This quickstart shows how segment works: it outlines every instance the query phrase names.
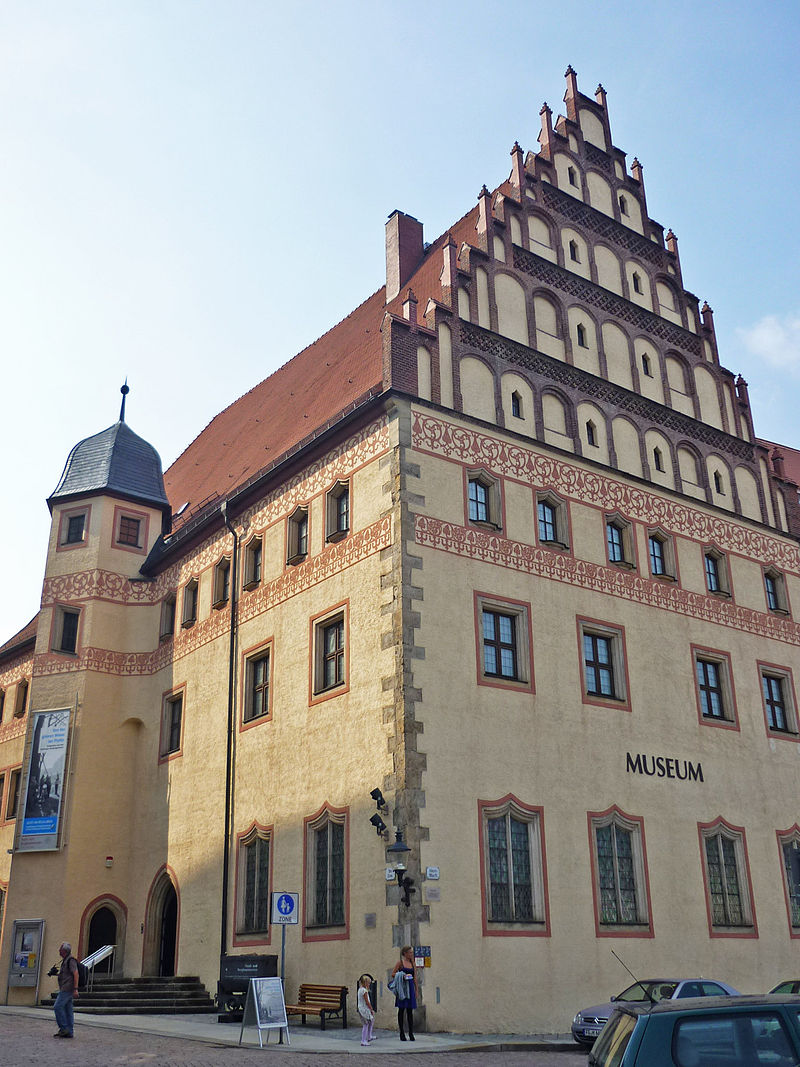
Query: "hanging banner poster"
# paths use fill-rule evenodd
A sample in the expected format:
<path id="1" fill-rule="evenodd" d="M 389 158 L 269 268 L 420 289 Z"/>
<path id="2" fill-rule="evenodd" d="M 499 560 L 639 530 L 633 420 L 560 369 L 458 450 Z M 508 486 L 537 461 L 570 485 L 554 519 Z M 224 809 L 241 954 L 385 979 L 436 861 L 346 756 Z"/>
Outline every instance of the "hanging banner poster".
<path id="1" fill-rule="evenodd" d="M 69 737 L 70 709 L 32 712 L 32 740 L 23 802 L 21 806 L 21 829 L 17 846 L 18 851 L 34 851 L 53 850 L 58 847 L 59 831 L 62 814 L 67 747 Z"/>

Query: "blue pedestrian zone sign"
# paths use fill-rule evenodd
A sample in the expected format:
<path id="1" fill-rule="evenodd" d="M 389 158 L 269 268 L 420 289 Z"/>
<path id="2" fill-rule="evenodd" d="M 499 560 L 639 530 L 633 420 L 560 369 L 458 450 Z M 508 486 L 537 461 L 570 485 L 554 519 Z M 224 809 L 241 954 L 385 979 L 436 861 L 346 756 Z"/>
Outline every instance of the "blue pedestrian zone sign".
<path id="1" fill-rule="evenodd" d="M 274 925 L 298 924 L 299 920 L 299 893 L 275 892 L 272 895 L 272 913 L 271 920 Z"/>

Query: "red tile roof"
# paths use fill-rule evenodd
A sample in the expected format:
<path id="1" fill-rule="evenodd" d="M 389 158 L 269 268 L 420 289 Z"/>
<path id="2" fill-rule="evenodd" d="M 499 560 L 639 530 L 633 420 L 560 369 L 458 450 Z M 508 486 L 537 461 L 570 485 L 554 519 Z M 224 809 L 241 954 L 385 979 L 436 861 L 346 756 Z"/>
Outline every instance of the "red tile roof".
<path id="1" fill-rule="evenodd" d="M 165 487 L 174 512 L 188 503 L 184 516 L 201 503 L 230 493 L 296 444 L 383 381 L 381 328 L 384 311 L 385 291 L 382 287 L 336 326 L 215 417 L 165 473 Z"/>
<path id="2" fill-rule="evenodd" d="M 787 478 L 800 485 L 800 451 L 785 445 L 761 439 L 758 442 L 769 449 L 770 453 L 775 449 L 779 451 L 783 457 L 784 463 L 784 471 Z"/>
<path id="3" fill-rule="evenodd" d="M 0 658 L 8 658 L 18 655 L 21 650 L 19 647 L 29 642 L 35 642 L 39 618 L 38 612 L 29 623 L 3 644 L 0 647 Z"/>

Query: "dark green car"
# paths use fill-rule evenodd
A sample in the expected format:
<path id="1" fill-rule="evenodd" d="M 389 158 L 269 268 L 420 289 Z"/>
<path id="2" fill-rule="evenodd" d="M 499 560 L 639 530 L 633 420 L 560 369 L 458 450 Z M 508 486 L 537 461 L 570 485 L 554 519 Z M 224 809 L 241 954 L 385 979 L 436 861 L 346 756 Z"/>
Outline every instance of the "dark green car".
<path id="1" fill-rule="evenodd" d="M 800 996 L 760 995 L 751 996 L 698 998 L 666 1001 L 651 1005 L 626 1004 L 615 1009 L 589 1054 L 588 1067 L 761 1067 L 800 1067 Z"/>

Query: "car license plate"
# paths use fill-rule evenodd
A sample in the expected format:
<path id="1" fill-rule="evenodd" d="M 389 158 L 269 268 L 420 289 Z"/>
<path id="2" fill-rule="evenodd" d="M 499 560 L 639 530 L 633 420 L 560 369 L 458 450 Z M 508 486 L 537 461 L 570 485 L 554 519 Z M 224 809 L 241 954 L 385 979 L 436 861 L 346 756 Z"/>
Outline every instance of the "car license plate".
<path id="1" fill-rule="evenodd" d="M 598 1027 L 588 1027 L 584 1029 L 585 1036 L 590 1037 L 596 1037 L 600 1035 L 602 1028 Z"/>

